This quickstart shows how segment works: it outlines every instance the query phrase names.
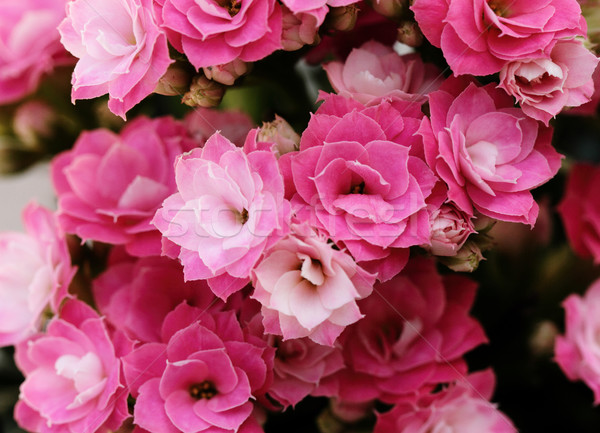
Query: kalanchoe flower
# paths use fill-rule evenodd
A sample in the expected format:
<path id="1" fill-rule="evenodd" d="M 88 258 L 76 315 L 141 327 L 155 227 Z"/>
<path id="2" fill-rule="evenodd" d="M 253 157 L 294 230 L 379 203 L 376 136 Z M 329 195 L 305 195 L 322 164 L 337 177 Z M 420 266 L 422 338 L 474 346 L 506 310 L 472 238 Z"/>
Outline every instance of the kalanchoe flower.
<path id="1" fill-rule="evenodd" d="M 467 240 L 470 234 L 475 233 L 473 223 L 470 217 L 456 208 L 452 203 L 445 203 L 438 208 L 433 210 L 430 216 L 431 226 L 431 231 L 430 244 L 423 247 L 432 253 L 431 254 L 438 256 L 455 256 Z"/>
<path id="2" fill-rule="evenodd" d="M 297 151 L 299 147 L 300 137 L 284 118 L 276 115 L 274 121 L 270 122 L 264 122 L 260 129 L 257 138 L 258 141 L 272 143 L 272 149 L 276 156 L 279 157 L 290 152 Z"/>
<path id="3" fill-rule="evenodd" d="M 324 21 L 328 10 L 327 6 L 313 10 L 296 12 L 296 14 L 283 5 L 282 12 L 282 48 L 287 51 L 294 51 L 299 49 L 306 45 L 312 45 L 318 43 L 320 39 L 318 32 L 319 28 Z"/>
<path id="4" fill-rule="evenodd" d="M 178 158 L 175 169 L 178 192 L 167 198 L 153 219 L 153 223 L 161 232 L 165 240 L 164 254 L 179 258 L 183 265 L 186 280 L 206 279 L 216 295 L 223 299 L 242 288 L 249 280 L 250 272 L 259 260 L 264 250 L 286 233 L 289 222 L 289 203 L 283 199 L 283 181 L 274 154 L 266 151 L 257 151 L 246 153 L 217 132 L 209 138 L 204 147 L 185 154 Z"/>
<path id="5" fill-rule="evenodd" d="M 165 35 L 155 20 L 152 7 L 152 0 L 108 0 L 91 4 L 86 0 L 72 0 L 67 5 L 67 17 L 60 25 L 61 41 L 68 51 L 79 59 L 72 76 L 72 100 L 94 98 L 108 93 L 110 99 L 108 105 L 112 112 L 124 118 L 125 113 L 153 91 L 171 63 Z"/>
<path id="6" fill-rule="evenodd" d="M 3 260 L 0 264 L 0 346 L 15 345 L 41 329 L 46 310 L 57 313 L 62 300 L 67 296 L 67 289 L 76 271 L 72 266 L 64 235 L 59 229 L 54 216 L 50 211 L 31 202 L 23 211 L 23 223 L 28 233 L 7 232 L 0 233 L 0 256 Z"/>
<path id="7" fill-rule="evenodd" d="M 320 344 L 331 346 L 346 326 L 359 320 L 362 316 L 356 304 L 356 300 L 368 296 L 371 292 L 375 277 L 360 268 L 348 254 L 333 248 L 333 244 L 306 225 L 293 225 L 291 234 L 274 245 L 253 271 L 254 298 L 262 304 L 263 322 L 266 332 L 279 335 L 283 335 L 284 339 L 307 337 Z"/>
<path id="8" fill-rule="evenodd" d="M 188 92 L 185 93 L 182 98 L 182 103 L 183 103 L 191 107 L 201 107 L 210 108 L 218 106 L 221 102 L 226 88 L 221 83 L 212 80 L 201 74 L 196 76 L 193 78 Z"/>
<path id="9" fill-rule="evenodd" d="M 130 123 L 119 135 L 103 129 L 82 133 L 72 150 L 60 154 L 52 163 L 53 183 L 59 199 L 58 219 L 61 226 L 67 233 L 74 233 L 84 240 L 89 239 L 124 246 L 130 254 L 138 256 L 161 255 L 161 236 L 150 222 L 163 200 L 176 190 L 173 164 L 177 155 L 194 147 L 195 143 L 188 137 L 182 124 L 169 117 L 152 119 L 141 117 Z"/>
<path id="10" fill-rule="evenodd" d="M 121 363 L 119 359 L 130 347 L 114 344 L 103 320 L 90 307 L 78 300 L 68 300 L 61 309 L 60 318 L 52 319 L 45 333 L 17 346 L 16 362 L 26 378 L 20 389 L 20 399 L 15 408 L 15 419 L 25 430 L 51 433 L 116 431 L 129 415 L 127 407 L 127 393 L 124 389 L 121 374 Z"/>

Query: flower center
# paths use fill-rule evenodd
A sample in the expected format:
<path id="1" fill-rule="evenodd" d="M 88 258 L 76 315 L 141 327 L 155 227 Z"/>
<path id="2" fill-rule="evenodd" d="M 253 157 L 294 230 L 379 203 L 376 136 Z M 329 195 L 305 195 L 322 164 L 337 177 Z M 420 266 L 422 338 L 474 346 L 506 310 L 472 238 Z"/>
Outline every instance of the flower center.
<path id="1" fill-rule="evenodd" d="M 243 209 L 238 215 L 237 217 L 239 222 L 243 225 L 248 221 L 249 217 L 248 211 L 247 209 Z"/>
<path id="2" fill-rule="evenodd" d="M 234 17 L 240 11 L 241 7 L 241 0 L 216 0 L 218 4 L 226 9 L 231 17 Z"/>
<path id="3" fill-rule="evenodd" d="M 350 192 L 352 194 L 364 194 L 365 187 L 365 183 L 364 181 L 356 185 L 352 186 Z"/>
<path id="4" fill-rule="evenodd" d="M 504 0 L 489 0 L 488 5 L 493 12 L 498 16 L 503 17 L 507 17 L 509 13 L 509 9 L 506 5 Z"/>
<path id="5" fill-rule="evenodd" d="M 208 381 L 204 381 L 201 383 L 192 385 L 189 389 L 189 393 L 191 397 L 197 400 L 204 399 L 209 400 L 217 394 L 217 390 L 212 382 Z"/>

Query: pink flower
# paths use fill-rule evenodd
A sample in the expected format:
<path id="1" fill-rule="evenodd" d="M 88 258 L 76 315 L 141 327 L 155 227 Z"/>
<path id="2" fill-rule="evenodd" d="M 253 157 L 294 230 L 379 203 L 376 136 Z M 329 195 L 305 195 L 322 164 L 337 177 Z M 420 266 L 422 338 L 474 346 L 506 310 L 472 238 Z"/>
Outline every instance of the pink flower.
<path id="1" fill-rule="evenodd" d="M 549 120 L 557 114 L 565 107 L 572 107 L 579 106 L 589 101 L 594 93 L 594 83 L 592 76 L 598 63 L 598 58 L 584 47 L 580 40 L 561 40 L 556 43 L 548 57 L 543 57 L 511 62 L 504 66 L 500 72 L 500 87 L 516 98 L 525 114 L 548 125 Z"/>
<path id="2" fill-rule="evenodd" d="M 200 107 L 196 107 L 194 110 L 187 114 L 184 120 L 184 124 L 189 135 L 202 147 L 208 138 L 218 131 L 226 138 L 239 147 L 243 146 L 245 140 L 248 133 L 255 125 L 251 118 L 245 113 L 240 111 L 223 111 Z"/>
<path id="3" fill-rule="evenodd" d="M 563 303 L 566 315 L 565 322 L 565 335 L 557 337 L 555 345 L 555 360 L 570 380 L 582 380 L 594 392 L 594 404 L 600 404 L 600 346 L 597 336 L 600 332 L 600 280 L 596 280 L 589 288 L 583 297 L 575 294 L 570 295 Z"/>
<path id="4" fill-rule="evenodd" d="M 442 277 L 437 273 L 434 260 L 411 259 L 403 272 L 390 281 L 375 286 L 374 293 L 359 304 L 365 318 L 346 329 L 340 340 L 347 368 L 333 376 L 338 390 L 336 394 L 341 401 L 362 402 L 378 399 L 392 404 L 404 399 L 418 391 L 429 391 L 438 384 L 455 380 L 466 372 L 467 368 L 462 356 L 468 351 L 486 341 L 482 326 L 468 314 L 476 292 L 476 283 L 462 276 L 454 274 Z"/>
<path id="5" fill-rule="evenodd" d="M 283 335 L 284 339 L 307 337 L 320 344 L 331 346 L 346 326 L 359 320 L 362 316 L 355 302 L 371 294 L 374 276 L 361 269 L 348 254 L 333 248 L 333 244 L 327 241 L 326 237 L 315 232 L 306 225 L 293 225 L 292 229 L 293 233 L 273 246 L 253 272 L 254 297 L 262 304 L 265 330 L 271 334 Z"/>
<path id="6" fill-rule="evenodd" d="M 320 39 L 318 32 L 319 28 L 324 21 L 328 10 L 326 6 L 321 7 L 315 10 L 294 12 L 289 9 L 284 5 L 282 8 L 282 48 L 287 51 L 292 51 L 300 49 L 305 45 L 310 45 L 318 43 Z"/>
<path id="7" fill-rule="evenodd" d="M 66 232 L 76 234 L 83 239 L 90 239 L 118 245 L 124 245 L 129 253 L 136 256 L 159 255 L 161 250 L 160 234 L 149 222 L 164 199 L 176 189 L 173 164 L 177 155 L 194 147 L 195 143 L 188 138 L 182 125 L 169 117 L 155 119 L 139 118 L 132 122 L 118 135 L 103 129 L 82 133 L 72 150 L 60 154 L 52 163 L 53 183 L 59 199 L 58 217 L 60 224 Z"/>
<path id="8" fill-rule="evenodd" d="M 203 0 L 157 0 L 157 5 L 162 15 L 163 26 L 166 30 L 169 41 L 177 50 L 185 54 L 189 60 L 197 69 L 210 66 L 225 64 L 237 58 L 247 62 L 260 60 L 281 47 L 281 9 L 278 3 L 273 0 L 221 0 L 207 2 Z"/>
<path id="9" fill-rule="evenodd" d="M 487 399 L 491 398 L 494 385 L 494 376 L 490 369 L 482 372 L 474 373 L 439 392 L 421 397 L 416 404 L 412 403 L 399 403 L 388 412 L 379 415 L 375 426 L 374 433 L 426 433 L 430 432 L 491 433 L 518 433 L 512 422 L 491 403 Z"/>
<path id="10" fill-rule="evenodd" d="M 169 56 L 166 37 L 156 22 L 152 10 L 152 0 L 108 0 L 91 4 L 86 0 L 73 0 L 67 4 L 67 17 L 60 25 L 61 41 L 67 50 L 79 59 L 73 73 L 72 82 L 72 99 L 90 99 L 109 93 L 108 107 L 115 114 L 125 118 L 125 113 L 152 92 L 172 61 Z"/>
<path id="11" fill-rule="evenodd" d="M 20 399 L 15 408 L 15 419 L 25 430 L 51 433 L 113 431 L 119 428 L 128 415 L 127 396 L 121 381 L 121 366 L 119 348 L 114 346 L 103 321 L 90 307 L 77 300 L 69 300 L 61 309 L 60 318 L 52 319 L 45 333 L 17 347 L 16 361 L 26 378 L 20 389 Z"/>
<path id="12" fill-rule="evenodd" d="M 574 0 L 415 0 L 411 8 L 423 33 L 432 44 L 442 49 L 444 56 L 455 75 L 469 74 L 478 75 L 488 75 L 499 71 L 508 62 L 548 56 L 557 39 L 586 35 L 586 26 L 579 4 Z"/>
<path id="13" fill-rule="evenodd" d="M 424 248 L 431 252 L 431 254 L 438 256 L 455 256 L 466 241 L 470 234 L 476 233 L 471 218 L 463 212 L 459 210 L 451 203 L 444 203 L 438 208 L 432 211 L 430 216 L 431 228 L 430 246 L 426 245 Z"/>
<path id="14" fill-rule="evenodd" d="M 163 344 L 153 343 L 140 346 L 124 358 L 126 378 L 134 380 L 132 392 L 137 398 L 134 413 L 134 423 L 145 430 L 158 433 L 197 432 L 242 432 L 252 420 L 253 404 L 250 400 L 258 397 L 269 380 L 268 368 L 272 368 L 273 351 L 263 345 L 257 345 L 247 339 L 233 312 L 211 313 L 182 304 L 168 315 L 163 326 Z"/>
<path id="15" fill-rule="evenodd" d="M 534 226 L 539 209 L 532 196 L 530 190 L 543 184 L 555 175 L 559 168 L 561 157 L 551 146 L 552 130 L 527 117 L 520 109 L 513 107 L 513 101 L 504 92 L 489 85 L 478 88 L 473 82 L 467 86 L 454 79 L 449 79 L 440 90 L 429 94 L 431 118 L 424 118 L 419 131 L 424 141 L 426 159 L 429 165 L 448 186 L 448 198 L 457 205 L 458 209 L 473 216 L 473 208 L 486 216 L 500 220 L 525 223 Z"/>
<path id="16" fill-rule="evenodd" d="M 325 232 L 334 242 L 343 244 L 360 264 L 371 272 L 378 272 L 379 280 L 386 280 L 398 273 L 408 258 L 408 247 L 429 242 L 429 221 L 425 200 L 430 194 L 436 179 L 419 155 L 423 149 L 420 137 L 414 135 L 422 116 L 419 105 L 399 100 L 386 100 L 379 104 L 367 108 L 354 101 L 335 95 L 328 95 L 302 135 L 299 152 L 291 158 L 291 172 L 296 193 L 291 202 L 299 216 Z"/>
<path id="17" fill-rule="evenodd" d="M 0 346 L 15 345 L 41 329 L 44 312 L 48 309 L 57 313 L 61 302 L 67 295 L 67 290 L 76 269 L 71 266 L 71 261 L 64 235 L 59 231 L 54 215 L 46 209 L 31 202 L 23 211 L 23 220 L 27 233 L 9 232 L 0 233 L 0 256 L 2 260 L 0 267 Z"/>
<path id="18" fill-rule="evenodd" d="M 390 47 L 375 41 L 370 41 L 353 50 L 344 62 L 330 62 L 323 66 L 333 87 L 340 96 L 354 99 L 363 104 L 369 105 L 386 96 L 392 96 L 407 100 L 413 100 L 421 103 L 426 100 L 425 96 L 438 88 L 440 83 L 436 80 L 441 72 L 434 66 L 423 63 L 419 55 L 411 54 L 400 56 Z"/>
<path id="19" fill-rule="evenodd" d="M 595 263 L 600 263 L 600 198 L 595 192 L 600 185 L 600 167 L 578 162 L 570 170 L 563 199 L 559 205 L 558 210 L 564 225 L 569 242 L 573 250 L 582 257 L 593 257 Z"/>
<path id="20" fill-rule="evenodd" d="M 0 104 L 10 103 L 18 100 L 36 90 L 43 75 L 49 72 L 57 65 L 71 63 L 71 59 L 60 43 L 60 37 L 56 28 L 65 15 L 65 8 L 66 0 L 26 0 L 17 2 L 4 1 L 0 5 Z"/>
<path id="21" fill-rule="evenodd" d="M 153 222 L 167 241 L 164 253 L 179 258 L 183 265 L 186 280 L 206 279 L 215 294 L 224 299 L 247 284 L 252 269 L 258 261 L 266 247 L 285 234 L 288 226 L 289 204 L 284 200 L 283 181 L 274 154 L 266 151 L 255 151 L 247 154 L 217 132 L 209 138 L 204 147 L 190 152 L 178 158 L 175 169 L 178 192 L 167 198 L 154 217 Z"/>

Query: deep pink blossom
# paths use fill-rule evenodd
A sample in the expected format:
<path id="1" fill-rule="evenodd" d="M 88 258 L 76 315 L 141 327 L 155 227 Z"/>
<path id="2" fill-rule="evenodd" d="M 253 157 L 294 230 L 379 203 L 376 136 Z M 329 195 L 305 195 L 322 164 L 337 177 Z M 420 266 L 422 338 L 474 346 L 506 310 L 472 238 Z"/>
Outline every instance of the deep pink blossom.
<path id="1" fill-rule="evenodd" d="M 415 0 L 411 8 L 423 33 L 432 44 L 441 48 L 447 61 L 455 75 L 469 74 L 478 75 L 488 75 L 499 71 L 508 62 L 548 56 L 558 39 L 586 35 L 586 24 L 577 0 Z"/>
<path id="2" fill-rule="evenodd" d="M 124 389 L 121 374 L 121 363 L 118 357 L 122 355 L 121 346 L 113 344 L 104 322 L 90 307 L 78 300 L 70 300 L 61 308 L 60 317 L 53 319 L 48 326 L 45 334 L 41 334 L 17 347 L 16 362 L 26 378 L 20 388 L 20 399 L 15 408 L 15 420 L 26 430 L 46 433 L 89 432 L 103 432 L 117 430 L 129 415 L 127 407 L 127 393 Z"/>
<path id="3" fill-rule="evenodd" d="M 94 98 L 108 93 L 109 99 L 108 107 L 115 114 L 125 118 L 125 113 L 153 91 L 171 63 L 165 34 L 158 25 L 153 14 L 152 0 L 106 0 L 92 4 L 87 0 L 73 0 L 67 4 L 67 17 L 60 25 L 61 41 L 68 51 L 79 59 L 72 76 L 72 100 Z"/>
<path id="4" fill-rule="evenodd" d="M 448 186 L 448 197 L 461 211 L 473 216 L 473 208 L 486 216 L 500 220 L 525 223 L 534 226 L 539 209 L 531 194 L 530 190 L 545 183 L 555 175 L 560 167 L 561 157 L 551 145 L 552 130 L 527 117 L 520 109 L 514 107 L 512 99 L 502 91 L 490 85 L 479 87 L 473 83 L 467 85 L 455 79 L 449 79 L 441 89 L 429 95 L 431 118 L 424 118 L 419 132 L 423 137 L 427 163 Z"/>
<path id="5" fill-rule="evenodd" d="M 57 313 L 62 300 L 67 296 L 67 289 L 76 271 L 71 265 L 71 260 L 64 235 L 59 229 L 54 216 L 50 211 L 31 202 L 23 211 L 23 222 L 27 233 L 11 232 L 0 233 L 0 256 L 2 260 L 0 267 L 0 346 L 15 345 L 40 330 L 46 310 Z"/>
<path id="6" fill-rule="evenodd" d="M 85 132 L 79 137 L 72 150 L 60 154 L 52 163 L 52 176 L 59 203 L 58 217 L 60 224 L 67 233 L 73 233 L 84 239 L 91 239 L 117 245 L 124 245 L 129 253 L 137 256 L 160 255 L 161 250 L 160 233 L 149 223 L 163 200 L 176 190 L 173 165 L 177 155 L 194 147 L 195 143 L 187 136 L 184 127 L 178 122 L 168 117 L 151 120 L 141 117 L 128 124 L 119 135 L 104 129 Z"/>

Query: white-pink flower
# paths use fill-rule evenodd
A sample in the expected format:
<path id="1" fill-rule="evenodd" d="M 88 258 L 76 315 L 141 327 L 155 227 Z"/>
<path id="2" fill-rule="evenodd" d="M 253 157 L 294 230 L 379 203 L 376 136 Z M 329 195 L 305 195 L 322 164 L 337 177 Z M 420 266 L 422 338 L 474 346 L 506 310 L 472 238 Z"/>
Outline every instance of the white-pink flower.
<path id="1" fill-rule="evenodd" d="M 98 2 L 91 2 L 87 0 L 72 0 L 67 6 L 67 17 L 60 25 L 61 41 L 68 51 L 79 58 L 72 77 L 72 100 L 94 98 L 108 93 L 110 98 L 108 106 L 112 112 L 124 118 L 126 112 L 152 92 L 172 61 L 169 56 L 166 36 L 155 20 L 153 13 L 152 0 L 105 0 Z"/>

